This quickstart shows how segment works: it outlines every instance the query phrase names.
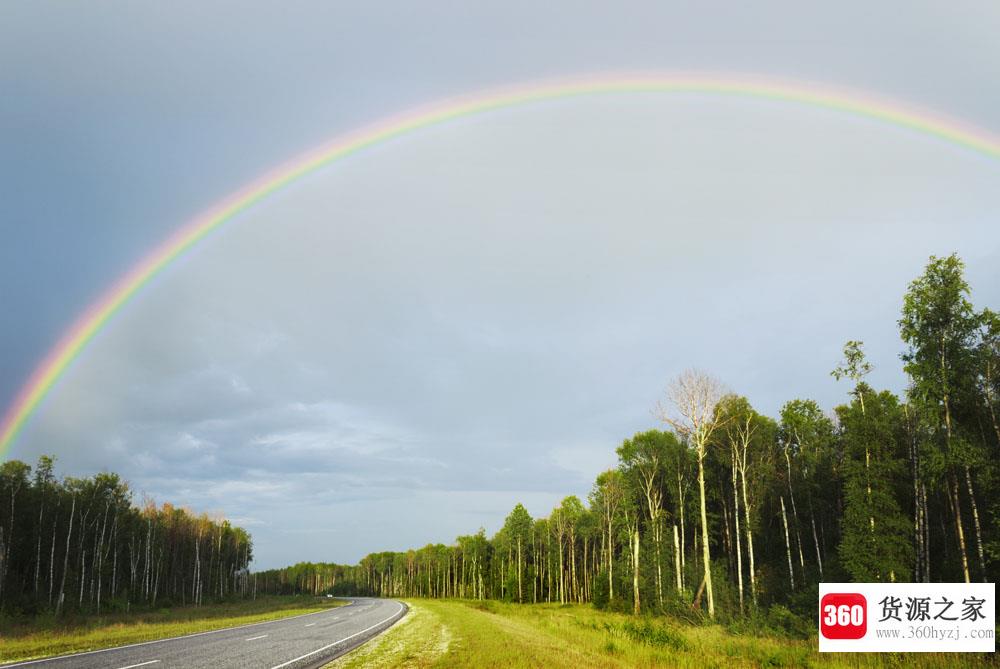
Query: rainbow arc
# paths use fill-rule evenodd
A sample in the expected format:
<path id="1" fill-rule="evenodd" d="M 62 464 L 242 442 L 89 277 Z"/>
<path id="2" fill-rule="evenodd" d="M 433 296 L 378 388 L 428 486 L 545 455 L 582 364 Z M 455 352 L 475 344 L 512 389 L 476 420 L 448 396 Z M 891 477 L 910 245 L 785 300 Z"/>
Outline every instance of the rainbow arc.
<path id="1" fill-rule="evenodd" d="M 776 81 L 750 76 L 662 74 L 581 78 L 510 87 L 448 100 L 394 117 L 337 138 L 269 172 L 178 229 L 123 276 L 78 318 L 31 374 L 0 422 L 0 457 L 5 457 L 26 423 L 63 374 L 94 337 L 147 284 L 174 261 L 243 212 L 307 174 L 369 148 L 414 131 L 464 117 L 541 101 L 588 96 L 643 93 L 690 94 L 767 99 L 818 108 L 870 119 L 926 135 L 991 158 L 1000 158 L 1000 139 L 982 129 L 895 101 L 827 86 Z"/>

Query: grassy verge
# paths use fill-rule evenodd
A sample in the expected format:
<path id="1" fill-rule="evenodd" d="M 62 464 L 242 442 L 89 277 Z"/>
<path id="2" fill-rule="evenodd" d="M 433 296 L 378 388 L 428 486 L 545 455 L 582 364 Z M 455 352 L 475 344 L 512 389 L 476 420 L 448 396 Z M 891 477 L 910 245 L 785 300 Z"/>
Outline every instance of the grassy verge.
<path id="1" fill-rule="evenodd" d="M 444 619 L 450 617 L 448 611 L 437 606 L 441 602 L 418 600 L 406 600 L 410 610 L 404 617 L 386 632 L 348 654 L 329 664 L 323 669 L 384 669 L 402 667 L 430 667 L 448 651 L 452 636 L 450 626 L 444 623 Z"/>
<path id="2" fill-rule="evenodd" d="M 4 663 L 130 644 L 270 620 L 319 611 L 347 603 L 339 600 L 330 600 L 304 596 L 259 598 L 255 601 L 242 601 L 206 605 L 199 607 L 183 607 L 131 614 L 114 614 L 61 619 L 43 616 L 27 621 L 0 621 L 0 662 Z"/>
<path id="3" fill-rule="evenodd" d="M 430 600 L 407 600 L 412 612 L 382 636 L 328 666 L 340 669 L 359 667 L 544 667 L 575 669 L 594 667 L 853 667 L 898 667 L 945 668 L 964 666 L 995 666 L 993 656 L 946 654 L 818 654 L 815 640 L 801 640 L 764 636 L 736 635 L 717 625 L 692 626 L 661 618 L 639 619 L 628 616 L 597 611 L 587 606 L 527 605 Z"/>

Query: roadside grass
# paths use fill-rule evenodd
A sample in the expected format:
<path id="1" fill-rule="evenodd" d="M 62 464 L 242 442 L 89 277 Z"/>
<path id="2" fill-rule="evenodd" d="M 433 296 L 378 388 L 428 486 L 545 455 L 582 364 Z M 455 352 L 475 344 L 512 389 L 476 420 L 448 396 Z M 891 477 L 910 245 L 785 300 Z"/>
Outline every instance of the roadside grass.
<path id="1" fill-rule="evenodd" d="M 321 599 L 309 596 L 268 596 L 253 600 L 160 609 L 152 611 L 57 618 L 53 616 L 40 616 L 27 620 L 0 619 L 0 663 L 14 662 L 130 644 L 272 620 L 319 611 L 347 604 L 342 600 Z"/>
<path id="2" fill-rule="evenodd" d="M 411 668 L 430 667 L 448 651 L 452 636 L 450 628 L 442 622 L 442 615 L 422 600 L 406 600 L 410 610 L 403 618 L 384 633 L 344 656 L 326 665 L 325 669 Z"/>
<path id="3" fill-rule="evenodd" d="M 628 615 L 597 611 L 588 605 L 520 605 L 489 602 L 407 599 L 411 613 L 382 636 L 329 666 L 334 667 L 546 667 L 558 668 L 665 667 L 693 668 L 728 667 L 902 667 L 937 668 L 998 666 L 992 655 L 952 654 L 818 654 L 815 638 L 807 640 L 748 634 L 736 634 L 719 625 L 692 625 L 661 617 L 637 618 Z"/>

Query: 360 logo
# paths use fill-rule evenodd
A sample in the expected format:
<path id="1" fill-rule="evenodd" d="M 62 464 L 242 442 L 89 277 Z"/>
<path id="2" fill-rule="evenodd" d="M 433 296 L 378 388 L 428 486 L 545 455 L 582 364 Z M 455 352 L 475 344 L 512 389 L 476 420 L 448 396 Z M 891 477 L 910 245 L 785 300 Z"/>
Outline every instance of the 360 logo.
<path id="1" fill-rule="evenodd" d="M 830 593 L 823 596 L 820 605 L 820 626 L 822 635 L 828 639 L 859 639 L 865 636 L 867 629 L 867 602 L 865 597 L 858 593 Z"/>

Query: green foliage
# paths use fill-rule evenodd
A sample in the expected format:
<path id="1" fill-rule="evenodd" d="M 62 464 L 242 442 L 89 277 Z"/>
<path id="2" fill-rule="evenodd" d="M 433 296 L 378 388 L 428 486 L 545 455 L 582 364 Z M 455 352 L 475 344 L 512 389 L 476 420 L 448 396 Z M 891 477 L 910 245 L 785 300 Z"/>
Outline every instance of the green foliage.
<path id="1" fill-rule="evenodd" d="M 622 636 L 634 642 L 656 647 L 662 647 L 680 651 L 687 650 L 689 645 L 681 634 L 667 626 L 653 623 L 647 618 L 636 622 L 626 621 L 618 626 L 610 623 L 605 623 L 605 629 L 614 636 Z"/>
<path id="2" fill-rule="evenodd" d="M 53 457 L 41 456 L 33 473 L 28 464 L 13 459 L 0 464 L 0 611 L 13 616 L 34 616 L 51 611 L 64 617 L 70 615 L 146 609 L 189 604 L 252 594 L 247 568 L 253 556 L 251 536 L 246 531 L 220 519 L 212 519 L 166 503 L 160 506 L 148 499 L 140 506 L 133 505 L 132 490 L 117 474 L 105 472 L 86 478 L 55 478 Z"/>
<path id="3" fill-rule="evenodd" d="M 768 609 L 766 621 L 769 631 L 794 638 L 808 638 L 816 633 L 814 620 L 796 614 L 781 604 L 775 604 Z"/>
<path id="4" fill-rule="evenodd" d="M 830 374 L 839 381 L 844 378 L 848 378 L 852 380 L 857 384 L 868 374 L 872 371 L 873 367 L 866 359 L 863 349 L 863 342 L 859 340 L 849 340 L 845 345 L 843 351 L 844 359 Z"/>
<path id="5" fill-rule="evenodd" d="M 862 382 L 858 390 L 859 397 L 849 406 L 838 407 L 838 414 L 842 428 L 845 459 L 844 466 L 844 514 L 842 520 L 842 539 L 838 550 L 841 562 L 853 579 L 860 581 L 907 581 L 910 577 L 913 557 L 912 542 L 912 522 L 902 511 L 898 501 L 899 491 L 907 485 L 905 460 L 906 438 L 903 412 L 895 396 L 886 391 L 876 394 Z M 862 401 L 867 408 L 862 411 Z"/>
<path id="6" fill-rule="evenodd" d="M 599 610 L 603 610 L 607 608 L 610 601 L 608 578 L 608 574 L 606 570 L 600 570 L 595 576 L 593 588 L 591 595 L 591 599 L 593 606 Z"/>

